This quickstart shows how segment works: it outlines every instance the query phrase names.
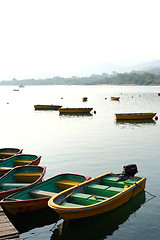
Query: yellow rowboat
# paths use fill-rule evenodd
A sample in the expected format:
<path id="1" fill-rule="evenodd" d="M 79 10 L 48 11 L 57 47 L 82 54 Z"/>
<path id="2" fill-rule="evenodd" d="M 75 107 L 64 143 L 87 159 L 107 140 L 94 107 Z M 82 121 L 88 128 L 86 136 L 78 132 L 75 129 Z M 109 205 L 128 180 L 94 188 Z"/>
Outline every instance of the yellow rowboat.
<path id="1" fill-rule="evenodd" d="M 35 110 L 57 110 L 63 106 L 57 105 L 34 105 Z"/>
<path id="2" fill-rule="evenodd" d="M 128 202 L 132 198 L 136 196 L 136 195 L 144 190 L 145 186 L 146 178 L 134 176 L 134 174 L 126 175 L 122 176 L 115 173 L 110 172 L 80 184 L 76 186 L 64 191 L 60 193 L 56 196 L 51 198 L 48 202 L 49 207 L 50 207 L 55 211 L 67 222 L 73 221 L 79 219 L 101 214 L 112 210 Z M 132 166 L 131 164 L 127 166 Z M 130 171 L 130 168 L 127 170 Z"/>
<path id="3" fill-rule="evenodd" d="M 13 156 L 17 154 L 21 154 L 23 150 L 24 149 L 14 148 L 0 148 L 0 161 L 2 161 Z"/>
<path id="4" fill-rule="evenodd" d="M 117 100 L 117 101 L 121 98 L 119 97 L 110 97 L 111 100 Z"/>
<path id="5" fill-rule="evenodd" d="M 60 114 L 86 114 L 90 113 L 93 108 L 60 108 L 59 111 Z"/>
<path id="6" fill-rule="evenodd" d="M 134 120 L 147 119 L 151 119 L 157 114 L 154 112 L 149 112 L 147 113 L 119 113 L 117 114 L 116 112 L 115 116 L 117 120 Z"/>

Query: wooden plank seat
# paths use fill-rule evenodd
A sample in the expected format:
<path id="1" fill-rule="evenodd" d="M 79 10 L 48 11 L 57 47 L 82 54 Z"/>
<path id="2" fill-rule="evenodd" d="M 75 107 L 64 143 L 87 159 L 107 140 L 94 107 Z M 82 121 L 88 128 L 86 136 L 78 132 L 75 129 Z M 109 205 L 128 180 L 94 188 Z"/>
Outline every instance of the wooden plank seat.
<path id="1" fill-rule="evenodd" d="M 118 193 L 122 192 L 124 189 L 125 188 L 113 187 L 103 185 L 95 184 L 91 184 L 86 187 L 86 192 L 89 193 L 97 195 L 110 197 L 116 195 Z"/>
<path id="2" fill-rule="evenodd" d="M 56 193 L 47 191 L 39 190 L 34 190 L 30 192 L 31 195 L 37 197 L 52 197 L 58 194 Z"/>
<path id="3" fill-rule="evenodd" d="M 0 170 L 9 170 L 13 169 L 13 167 L 0 167 Z"/>
<path id="4" fill-rule="evenodd" d="M 136 181 L 136 179 L 128 179 L 124 181 L 120 181 L 120 178 L 118 177 L 110 176 L 106 176 L 108 177 L 104 177 L 101 182 L 103 184 L 110 186 L 119 187 L 124 188 L 124 186 L 128 186 L 128 187 L 135 183 Z"/>
<path id="5" fill-rule="evenodd" d="M 16 166 L 24 165 L 29 164 L 32 160 L 18 159 L 13 161 Z"/>
<path id="6" fill-rule="evenodd" d="M 32 182 L 36 180 L 40 177 L 42 173 L 40 172 L 25 172 L 21 173 L 18 173 L 14 174 L 15 179 L 21 182 Z"/>
<path id="7" fill-rule="evenodd" d="M 5 184 L 1 184 L 0 187 L 1 188 L 5 190 L 14 189 L 15 188 L 24 187 L 28 185 L 27 183 L 3 183 Z"/>
<path id="8" fill-rule="evenodd" d="M 70 187 L 72 187 L 82 182 L 68 179 L 63 179 L 58 181 L 57 180 L 56 184 L 59 189 L 64 190 Z"/>
<path id="9" fill-rule="evenodd" d="M 69 201 L 73 201 L 73 203 L 76 203 L 84 205 L 88 205 L 97 203 L 107 199 L 108 198 L 103 197 L 102 199 L 102 197 L 89 194 L 81 193 L 73 193 L 70 197 Z"/>

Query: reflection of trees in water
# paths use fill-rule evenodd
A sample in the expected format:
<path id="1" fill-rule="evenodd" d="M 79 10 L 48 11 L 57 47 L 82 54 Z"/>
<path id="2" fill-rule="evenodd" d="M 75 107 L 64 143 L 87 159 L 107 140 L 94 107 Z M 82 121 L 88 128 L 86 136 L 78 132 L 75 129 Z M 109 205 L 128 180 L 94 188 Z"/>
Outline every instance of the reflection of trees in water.
<path id="1" fill-rule="evenodd" d="M 120 224 L 124 223 L 128 218 L 129 216 L 138 210 L 145 201 L 145 192 L 143 191 L 134 198 L 124 205 L 109 213 L 102 214 L 98 216 L 91 217 L 86 219 L 80 220 L 76 222 L 68 224 L 64 222 L 58 225 L 56 229 L 53 232 L 52 237 L 51 235 L 51 240 L 61 240 L 59 239 L 69 240 L 73 239 L 80 240 L 91 240 L 89 239 L 95 240 L 99 240 L 104 239 L 108 236 L 113 234 L 114 231 L 118 229 Z"/>

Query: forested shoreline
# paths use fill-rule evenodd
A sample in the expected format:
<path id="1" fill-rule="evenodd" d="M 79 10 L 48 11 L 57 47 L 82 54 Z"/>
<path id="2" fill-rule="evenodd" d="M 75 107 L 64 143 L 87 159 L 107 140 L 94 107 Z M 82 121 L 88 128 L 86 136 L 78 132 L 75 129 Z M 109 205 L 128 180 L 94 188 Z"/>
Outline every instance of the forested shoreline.
<path id="1" fill-rule="evenodd" d="M 2 81 L 1 80 L 0 85 L 22 85 L 20 84 L 27 85 L 95 85 L 99 84 L 120 85 L 160 85 L 160 73 L 158 74 L 145 72 L 141 73 L 141 72 L 120 73 L 119 73 L 114 72 L 111 74 L 104 73 L 100 75 L 94 74 L 89 77 L 79 77 L 73 76 L 69 78 L 65 78 L 57 76 L 52 78 L 40 79 L 29 79 L 19 80 L 15 79 L 15 78 L 10 81 Z"/>

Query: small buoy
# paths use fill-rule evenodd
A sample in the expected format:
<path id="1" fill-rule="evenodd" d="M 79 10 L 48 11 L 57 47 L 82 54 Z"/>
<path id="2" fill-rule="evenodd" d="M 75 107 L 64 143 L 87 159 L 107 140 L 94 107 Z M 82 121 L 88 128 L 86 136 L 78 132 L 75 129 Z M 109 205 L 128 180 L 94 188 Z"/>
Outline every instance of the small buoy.
<path id="1" fill-rule="evenodd" d="M 155 120 L 158 120 L 158 116 L 155 116 Z"/>
<path id="2" fill-rule="evenodd" d="M 94 111 L 94 114 L 96 114 L 96 111 Z"/>

